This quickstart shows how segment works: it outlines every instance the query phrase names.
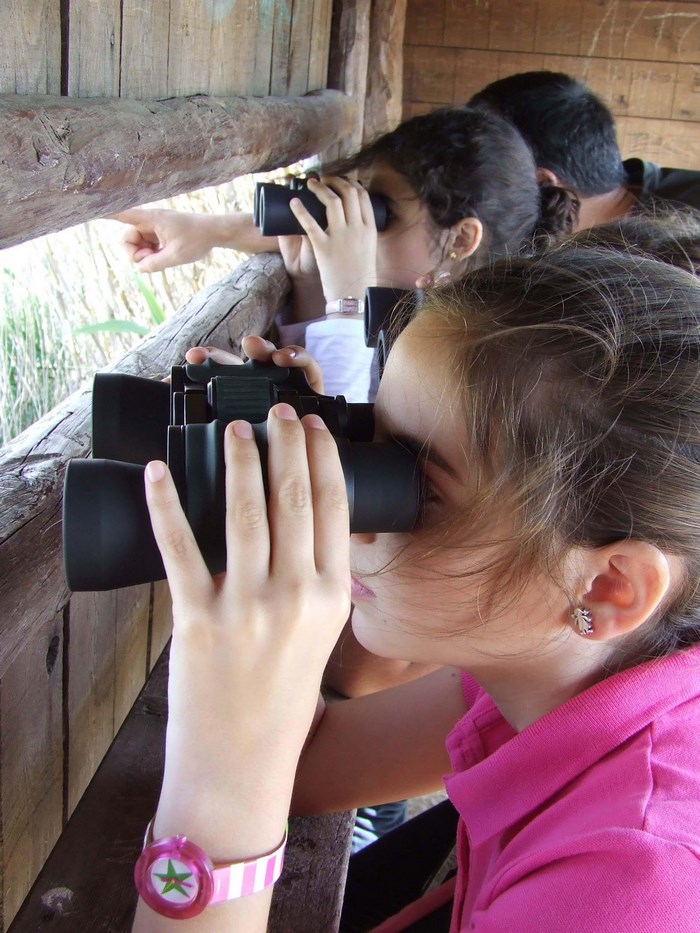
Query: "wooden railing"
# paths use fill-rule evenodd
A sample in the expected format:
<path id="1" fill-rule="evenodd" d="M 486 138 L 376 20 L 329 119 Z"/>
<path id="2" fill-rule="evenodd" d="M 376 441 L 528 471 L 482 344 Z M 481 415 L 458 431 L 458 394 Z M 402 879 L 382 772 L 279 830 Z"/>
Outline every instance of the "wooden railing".
<path id="1" fill-rule="evenodd" d="M 0 766 L 0 853 L 2 869 L 0 929 L 7 930 L 132 706 L 170 635 L 170 608 L 166 584 L 145 585 L 102 594 L 70 594 L 64 581 L 61 546 L 62 479 L 67 459 L 89 455 L 91 402 L 90 387 L 86 385 L 0 452 Z M 265 253 L 245 262 L 223 280 L 191 299 L 176 315 L 112 367 L 122 372 L 161 379 L 173 364 L 181 362 L 188 347 L 204 343 L 238 351 L 243 335 L 267 331 L 290 286 L 281 259 Z M 75 923 L 70 929 L 100 929 Z M 37 927 L 19 924 L 18 931 Z"/>

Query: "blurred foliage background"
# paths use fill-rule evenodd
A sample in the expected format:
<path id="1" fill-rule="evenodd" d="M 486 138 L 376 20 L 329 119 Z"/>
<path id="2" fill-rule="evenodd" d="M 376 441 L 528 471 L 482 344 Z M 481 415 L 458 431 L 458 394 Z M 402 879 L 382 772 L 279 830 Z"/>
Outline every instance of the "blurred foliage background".
<path id="1" fill-rule="evenodd" d="M 121 246 L 125 226 L 112 220 L 97 220 L 0 251 L 0 445 L 6 444 L 94 374 L 141 340 L 142 336 L 160 324 L 195 293 L 221 278 L 245 257 L 229 249 L 214 249 L 205 260 L 150 275 L 138 273 Z M 251 212 L 255 182 L 283 176 L 301 169 L 300 165 L 270 173 L 244 176 L 228 183 L 146 206 L 206 213 Z"/>

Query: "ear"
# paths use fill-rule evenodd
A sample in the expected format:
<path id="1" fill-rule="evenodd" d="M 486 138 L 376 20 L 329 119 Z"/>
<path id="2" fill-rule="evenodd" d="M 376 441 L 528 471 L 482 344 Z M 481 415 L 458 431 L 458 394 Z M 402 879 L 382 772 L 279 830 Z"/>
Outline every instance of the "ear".
<path id="1" fill-rule="evenodd" d="M 483 226 L 480 220 L 474 217 L 468 217 L 459 221 L 451 227 L 448 242 L 448 253 L 456 253 L 455 262 L 463 261 L 476 252 L 483 239 Z"/>
<path id="2" fill-rule="evenodd" d="M 585 592 L 580 593 L 579 604 L 591 611 L 594 631 L 588 639 L 606 641 L 632 632 L 649 619 L 665 597 L 671 584 L 671 570 L 668 557 L 657 547 L 646 542 L 628 540 L 588 551 L 584 560 Z"/>
<path id="3" fill-rule="evenodd" d="M 558 176 L 549 169 L 542 167 L 537 167 L 536 172 L 536 177 L 538 184 L 548 184 L 556 186 L 560 186 L 561 182 Z"/>

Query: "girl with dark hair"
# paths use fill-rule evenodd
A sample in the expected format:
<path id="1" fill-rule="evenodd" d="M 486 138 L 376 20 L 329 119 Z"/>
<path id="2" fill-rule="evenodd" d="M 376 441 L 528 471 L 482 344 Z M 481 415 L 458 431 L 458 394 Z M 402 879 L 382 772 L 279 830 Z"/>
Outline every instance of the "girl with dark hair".
<path id="1" fill-rule="evenodd" d="M 352 400 L 367 400 L 371 354 L 365 347 L 361 308 L 344 300 L 362 301 L 366 287 L 379 284 L 406 289 L 425 284 L 440 274 L 454 278 L 492 258 L 515 253 L 534 236 L 554 235 L 572 230 L 578 201 L 561 187 L 538 185 L 532 154 L 518 132 L 498 115 L 463 108 L 440 110 L 408 120 L 350 158 L 329 167 L 320 180 L 309 179 L 309 188 L 326 206 L 329 224 L 323 232 L 297 199 L 291 207 L 308 236 L 263 238 L 257 234 L 250 215 L 203 216 L 157 211 L 132 210 L 116 216 L 136 226 L 126 235 L 131 256 L 145 272 L 203 256 L 214 246 L 236 246 L 250 252 L 280 249 L 293 284 L 290 311 L 280 319 L 282 343 L 306 344 L 322 365 L 328 394 L 344 394 Z M 389 224 L 378 234 L 367 193 L 381 194 L 389 204 Z M 344 176 L 358 173 L 359 182 Z M 346 311 L 356 308 L 355 320 Z"/>
<path id="2" fill-rule="evenodd" d="M 421 520 L 410 534 L 350 535 L 344 478 L 333 439 L 320 419 L 278 404 L 269 412 L 269 497 L 250 425 L 236 420 L 226 430 L 228 572 L 212 580 L 197 548 L 164 463 L 146 469 L 146 495 L 173 596 L 174 630 L 170 663 L 170 708 L 163 789 L 139 869 L 138 930 L 190 929 L 169 919 L 182 910 L 201 909 L 193 930 L 264 931 L 272 884 L 280 872 L 287 813 L 321 813 L 437 790 L 444 783 L 457 816 L 457 876 L 420 900 L 426 875 L 415 871 L 437 840 L 435 832 L 415 841 L 410 822 L 397 831 L 400 841 L 356 885 L 351 878 L 341 930 L 446 929 L 429 910 L 451 900 L 451 931 L 535 933 L 694 930 L 700 913 L 700 429 L 700 282 L 686 271 L 653 259 L 572 240 L 532 258 L 511 258 L 474 271 L 458 284 L 435 289 L 392 346 L 375 406 L 376 438 L 395 437 L 414 450 L 424 479 Z M 325 706 L 317 700 L 322 673 L 353 598 L 353 629 L 361 644 L 378 655 L 440 666 L 435 673 L 387 691 Z M 208 853 L 225 885 L 197 895 L 196 876 Z M 385 919 L 418 897 L 400 921 Z"/>

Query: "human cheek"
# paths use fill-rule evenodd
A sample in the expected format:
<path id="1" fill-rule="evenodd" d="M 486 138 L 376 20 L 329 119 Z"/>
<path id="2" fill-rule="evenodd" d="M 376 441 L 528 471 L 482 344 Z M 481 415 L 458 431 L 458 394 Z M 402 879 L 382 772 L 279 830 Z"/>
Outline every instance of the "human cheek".
<path id="1" fill-rule="evenodd" d="M 430 261 L 426 258 L 424 246 L 416 240 L 416 231 L 412 230 L 388 231 L 379 235 L 377 258 L 377 269 L 378 281 L 380 285 L 411 289 L 415 287 L 415 279 L 430 267 Z"/>

